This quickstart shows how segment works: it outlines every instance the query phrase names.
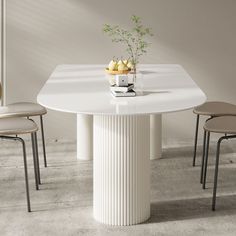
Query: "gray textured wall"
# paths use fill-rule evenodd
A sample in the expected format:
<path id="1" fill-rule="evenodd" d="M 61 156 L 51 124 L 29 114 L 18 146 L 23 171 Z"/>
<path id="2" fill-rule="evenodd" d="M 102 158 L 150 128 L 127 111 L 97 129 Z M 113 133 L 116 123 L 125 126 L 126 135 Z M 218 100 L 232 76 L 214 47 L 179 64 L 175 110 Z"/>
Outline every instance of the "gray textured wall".
<path id="1" fill-rule="evenodd" d="M 143 58 L 142 63 L 178 63 L 182 65 L 207 95 L 209 100 L 222 100 L 236 103 L 236 63 L 236 26 L 236 0 L 230 0 L 135 0 L 122 0 L 118 1 L 108 0 L 7 0 L 7 102 L 24 101 L 35 101 L 38 92 L 48 78 L 51 72 L 57 64 L 66 63 L 107 63 L 115 55 L 122 55 L 120 46 L 111 43 L 109 39 L 101 33 L 103 23 L 119 24 L 125 27 L 129 25 L 129 19 L 132 14 L 136 14 L 142 17 L 145 24 L 151 26 L 155 35 L 151 40 L 152 45 L 147 56 Z M 163 123 L 164 143 L 169 144 L 191 141 L 193 137 L 194 119 L 191 110 L 173 114 L 165 115 Z M 46 119 L 47 135 L 51 138 L 75 138 L 75 120 L 73 115 L 50 111 Z"/>

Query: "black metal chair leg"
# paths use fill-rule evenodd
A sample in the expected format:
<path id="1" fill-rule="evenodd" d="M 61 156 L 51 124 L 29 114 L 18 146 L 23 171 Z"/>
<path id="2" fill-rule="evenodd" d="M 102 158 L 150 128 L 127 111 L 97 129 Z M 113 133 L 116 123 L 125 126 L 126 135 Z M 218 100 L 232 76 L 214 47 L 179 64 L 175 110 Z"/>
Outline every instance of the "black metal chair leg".
<path id="1" fill-rule="evenodd" d="M 38 179 L 38 183 L 41 184 L 40 171 L 40 167 L 38 153 L 38 148 L 37 137 L 37 133 L 35 133 L 37 132 L 33 133 L 34 137 L 35 147 L 35 151 L 36 159 L 37 167 Z"/>
<path id="2" fill-rule="evenodd" d="M 219 160 L 220 150 L 220 146 L 222 139 L 223 138 L 220 138 L 217 143 L 216 159 L 215 166 L 214 184 L 213 192 L 212 205 L 212 210 L 215 211 L 216 199 L 217 184 L 218 178 L 218 172 Z"/>
<path id="3" fill-rule="evenodd" d="M 205 151 L 206 137 L 206 131 L 204 130 L 203 145 L 202 160 L 201 167 L 200 182 L 202 185 L 203 181 L 203 173 L 205 158 Z"/>
<path id="4" fill-rule="evenodd" d="M 32 148 L 33 160 L 34 168 L 35 180 L 36 190 L 39 190 L 38 181 L 38 170 L 36 157 L 35 150 L 35 143 L 33 134 L 31 134 Z"/>
<path id="5" fill-rule="evenodd" d="M 45 140 L 44 133 L 43 118 L 41 114 L 40 116 L 40 122 L 41 128 L 42 142 L 43 149 L 44 161 L 44 166 L 47 167 L 47 160 L 46 155 Z"/>
<path id="6" fill-rule="evenodd" d="M 204 185 L 202 186 L 204 190 L 206 187 L 206 178 L 207 174 L 208 160 L 209 146 L 210 136 L 210 132 L 207 132 L 207 138 L 206 142 L 205 155 L 204 170 L 203 184 Z"/>
<path id="7" fill-rule="evenodd" d="M 22 143 L 23 155 L 24 164 L 25 180 L 26 193 L 27 205 L 28 212 L 32 212 L 31 211 L 30 196 L 29 191 L 28 174 L 27 165 L 26 150 L 25 147 L 25 143 L 23 139 L 18 137 L 6 136 L 2 135 L 4 136 L 0 136 L 1 139 L 14 140 L 16 140 Z"/>
<path id="8" fill-rule="evenodd" d="M 195 136 L 194 147 L 193 163 L 193 166 L 195 166 L 196 159 L 197 145 L 198 136 L 199 122 L 199 115 L 197 115 L 196 122 Z"/>
<path id="9" fill-rule="evenodd" d="M 19 138 L 17 138 L 22 144 L 23 152 L 24 166 L 25 178 L 26 194 L 27 202 L 27 206 L 28 212 L 31 212 L 30 198 L 29 191 L 28 177 L 27 162 L 26 156 L 25 143 L 23 139 Z"/>

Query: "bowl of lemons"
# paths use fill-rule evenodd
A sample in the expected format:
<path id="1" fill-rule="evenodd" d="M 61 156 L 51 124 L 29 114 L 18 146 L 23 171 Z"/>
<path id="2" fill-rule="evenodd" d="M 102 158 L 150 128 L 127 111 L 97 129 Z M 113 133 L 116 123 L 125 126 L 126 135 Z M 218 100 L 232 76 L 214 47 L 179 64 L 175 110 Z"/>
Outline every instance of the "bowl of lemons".
<path id="1" fill-rule="evenodd" d="M 105 70 L 108 74 L 115 75 L 123 74 L 127 74 L 133 69 L 133 65 L 131 61 L 127 60 L 119 60 L 119 61 L 112 59 L 114 60 L 111 60 L 108 66 Z"/>

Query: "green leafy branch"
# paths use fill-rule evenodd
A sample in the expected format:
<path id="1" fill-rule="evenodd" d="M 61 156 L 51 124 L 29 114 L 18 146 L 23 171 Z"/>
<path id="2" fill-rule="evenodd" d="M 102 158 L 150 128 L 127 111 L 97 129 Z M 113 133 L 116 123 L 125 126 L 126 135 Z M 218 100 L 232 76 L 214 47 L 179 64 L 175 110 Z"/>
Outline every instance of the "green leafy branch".
<path id="1" fill-rule="evenodd" d="M 135 70 L 136 68 L 137 63 L 139 63 L 140 58 L 143 54 L 147 53 L 147 48 L 149 45 L 149 43 L 145 41 L 146 36 L 153 36 L 153 35 L 150 28 L 145 27 L 142 25 L 141 18 L 135 15 L 131 16 L 131 20 L 133 24 L 133 28 L 130 30 L 123 29 L 119 26 L 118 25 L 114 26 L 108 25 L 110 24 L 105 24 L 103 28 L 103 32 L 107 34 L 111 38 L 112 42 L 121 43 L 125 44 L 127 46 L 126 51 L 128 54 L 132 63 L 133 63 Z"/>

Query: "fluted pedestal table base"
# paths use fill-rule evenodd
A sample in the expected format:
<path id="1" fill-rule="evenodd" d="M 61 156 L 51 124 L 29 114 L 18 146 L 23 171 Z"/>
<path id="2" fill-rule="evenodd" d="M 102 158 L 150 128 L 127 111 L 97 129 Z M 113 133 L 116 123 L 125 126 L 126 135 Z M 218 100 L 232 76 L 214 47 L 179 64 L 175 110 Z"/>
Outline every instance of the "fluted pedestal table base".
<path id="1" fill-rule="evenodd" d="M 94 218 L 100 222 L 111 225 L 128 225 L 137 224 L 146 221 L 150 216 L 150 128 L 150 120 L 149 115 L 95 115 L 94 118 L 94 197 Z"/>

